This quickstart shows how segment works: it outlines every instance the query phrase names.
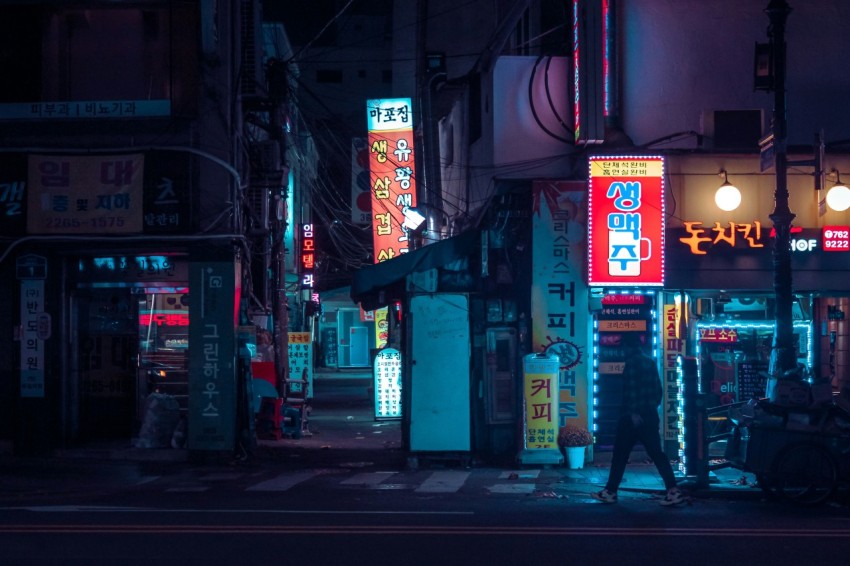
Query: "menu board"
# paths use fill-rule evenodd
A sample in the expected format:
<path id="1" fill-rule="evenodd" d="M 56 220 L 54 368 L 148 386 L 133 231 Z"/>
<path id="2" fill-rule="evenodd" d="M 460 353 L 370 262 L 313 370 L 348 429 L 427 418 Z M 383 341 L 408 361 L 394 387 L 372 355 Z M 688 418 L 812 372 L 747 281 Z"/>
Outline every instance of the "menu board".
<path id="1" fill-rule="evenodd" d="M 374 362 L 374 375 L 375 419 L 388 419 L 401 418 L 401 353 L 397 350 L 389 348 L 383 348 L 376 356 Z"/>
<path id="2" fill-rule="evenodd" d="M 737 364 L 738 396 L 738 401 L 742 402 L 747 401 L 753 398 L 759 399 L 765 397 L 766 378 L 764 375 L 768 370 L 768 363 L 760 361 L 742 361 Z"/>

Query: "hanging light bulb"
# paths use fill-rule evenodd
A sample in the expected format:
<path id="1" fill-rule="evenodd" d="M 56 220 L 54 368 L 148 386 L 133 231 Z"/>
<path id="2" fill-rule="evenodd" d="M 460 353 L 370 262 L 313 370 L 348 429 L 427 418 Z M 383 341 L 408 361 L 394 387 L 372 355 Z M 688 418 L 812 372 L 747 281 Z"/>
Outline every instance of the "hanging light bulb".
<path id="1" fill-rule="evenodd" d="M 729 212 L 737 209 L 741 202 L 742 198 L 739 189 L 728 181 L 726 170 L 721 170 L 720 175 L 724 178 L 724 182 L 718 189 L 715 194 L 715 202 L 719 209 Z"/>
<path id="2" fill-rule="evenodd" d="M 836 184 L 827 192 L 826 199 L 827 205 L 833 210 L 837 212 L 842 212 L 850 208 L 850 188 L 841 182 L 838 170 L 834 169 L 832 171 L 836 176 Z"/>

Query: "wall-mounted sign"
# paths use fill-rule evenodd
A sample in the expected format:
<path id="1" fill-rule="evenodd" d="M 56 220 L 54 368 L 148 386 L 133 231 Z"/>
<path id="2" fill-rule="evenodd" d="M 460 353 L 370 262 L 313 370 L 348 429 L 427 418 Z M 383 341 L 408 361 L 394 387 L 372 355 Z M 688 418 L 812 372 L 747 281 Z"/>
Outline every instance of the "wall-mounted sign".
<path id="1" fill-rule="evenodd" d="M 692 255 L 706 255 L 716 249 L 759 249 L 763 248 L 771 249 L 772 241 L 775 236 L 775 229 L 765 230 L 759 220 L 746 223 L 727 222 L 725 225 L 715 221 L 712 227 L 698 221 L 685 221 L 682 225 L 686 235 L 675 238 L 687 247 Z M 790 248 L 792 252 L 812 253 L 822 248 L 826 251 L 850 251 L 850 227 L 842 226 L 832 226 L 824 227 L 820 234 L 814 229 L 792 226 L 791 231 Z"/>
<path id="2" fill-rule="evenodd" d="M 588 318 L 587 305 L 588 287 L 584 279 L 584 263 L 587 229 L 584 214 L 586 207 L 586 183 L 575 181 L 540 180 L 533 182 L 532 251 L 532 324 L 531 351 L 557 355 L 560 363 L 559 374 L 558 425 L 563 426 L 569 423 L 591 428 L 587 355 L 588 347 L 587 332 Z"/>
<path id="3" fill-rule="evenodd" d="M 143 230 L 143 178 L 144 156 L 140 154 L 80 156 L 33 155 L 29 156 L 27 220 L 27 232 L 37 234 L 110 233 L 137 233 Z"/>
<path id="4" fill-rule="evenodd" d="M 193 291 L 189 296 L 190 310 L 189 341 L 192 345 L 189 354 L 188 445 L 189 450 L 231 450 L 235 447 L 236 419 L 236 315 L 235 304 L 240 284 L 237 280 L 240 272 L 235 262 L 198 262 L 190 262 L 189 271 L 190 287 Z"/>
<path id="5" fill-rule="evenodd" d="M 367 113 L 369 156 L 369 170 L 371 198 L 371 219 L 374 247 L 374 262 L 379 263 L 409 251 L 409 229 L 404 225 L 406 212 L 416 206 L 416 187 L 414 167 L 414 143 L 411 99 L 407 98 L 367 100 Z"/>
<path id="6" fill-rule="evenodd" d="M 665 216 L 664 211 L 663 158 L 659 156 L 611 157 L 590 157 L 588 217 L 588 281 L 590 285 L 625 286 L 662 286 L 664 282 L 664 248 Z"/>
<path id="7" fill-rule="evenodd" d="M 846 252 L 850 251 L 850 227 L 846 226 L 824 226 L 822 231 L 823 237 L 823 246 L 824 251 L 833 252 Z"/>
<path id="8" fill-rule="evenodd" d="M 301 232 L 301 252 L 300 256 L 301 282 L 301 289 L 310 292 L 312 301 L 312 294 L 315 284 L 314 278 L 315 260 L 315 237 L 313 224 L 303 224 Z"/>
<path id="9" fill-rule="evenodd" d="M 706 327 L 702 328 L 699 328 L 699 340 L 703 342 L 737 342 L 738 338 L 738 330 L 733 327 Z"/>

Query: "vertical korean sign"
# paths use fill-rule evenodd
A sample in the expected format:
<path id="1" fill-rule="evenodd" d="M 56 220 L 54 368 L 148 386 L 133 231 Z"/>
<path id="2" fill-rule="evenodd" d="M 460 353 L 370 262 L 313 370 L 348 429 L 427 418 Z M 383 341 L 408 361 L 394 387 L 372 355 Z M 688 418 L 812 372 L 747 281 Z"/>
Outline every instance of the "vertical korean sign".
<path id="1" fill-rule="evenodd" d="M 532 351 L 557 355 L 560 361 L 559 384 L 558 423 L 561 427 L 569 422 L 589 428 L 588 373 L 586 356 L 588 337 L 588 289 L 584 279 L 584 266 L 586 251 L 586 183 L 570 181 L 534 181 L 533 186 L 533 233 L 532 262 L 533 282 L 531 292 L 532 326 Z"/>
<path id="2" fill-rule="evenodd" d="M 190 363 L 188 417 L 188 446 L 190 450 L 232 450 L 235 446 L 236 408 L 235 359 L 235 331 L 236 325 L 234 305 L 236 297 L 236 273 L 233 262 L 191 262 L 189 275 L 190 287 L 190 323 L 189 327 Z"/>
<path id="3" fill-rule="evenodd" d="M 378 263 L 408 252 L 408 227 L 404 225 L 406 212 L 416 206 L 416 187 L 414 171 L 414 151 L 411 103 L 409 98 L 393 99 L 375 99 L 367 101 L 368 141 L 369 151 L 369 173 L 371 192 L 371 219 L 374 247 L 374 262 Z"/>
<path id="4" fill-rule="evenodd" d="M 557 442 L 558 430 L 557 412 L 558 408 L 558 383 L 559 361 L 556 355 L 530 354 L 524 357 L 524 385 L 525 431 L 523 460 L 533 458 L 535 452 L 554 452 L 560 460 Z"/>
<path id="5" fill-rule="evenodd" d="M 683 306 L 677 295 L 675 303 L 664 303 L 663 337 L 664 355 L 664 372 L 663 376 L 664 394 L 663 402 L 664 408 L 661 415 L 662 419 L 663 441 L 676 441 L 679 433 L 678 416 L 679 405 L 678 398 L 679 391 L 678 384 L 678 359 L 680 355 L 684 355 L 686 342 L 681 333 L 683 312 Z"/>
<path id="6" fill-rule="evenodd" d="M 318 301 L 318 296 L 315 292 L 315 255 L 316 253 L 314 228 L 313 224 L 303 224 L 301 234 L 301 252 L 300 256 L 301 276 L 301 289 L 307 296 L 304 300 L 314 301 Z"/>
<path id="7" fill-rule="evenodd" d="M 593 286 L 662 286 L 664 281 L 664 239 L 665 223 L 663 169 L 663 158 L 659 156 L 647 157 L 597 157 L 590 157 L 590 180 L 588 210 L 588 283 Z"/>
<path id="8" fill-rule="evenodd" d="M 288 341 L 289 377 L 287 396 L 297 400 L 309 399 L 313 398 L 313 353 L 312 336 L 310 332 L 288 332 Z"/>
<path id="9" fill-rule="evenodd" d="M 27 215 L 27 229 L 29 233 L 65 234 L 72 233 L 138 233 L 143 231 L 143 177 L 144 157 L 140 154 L 93 156 L 58 156 L 30 155 L 28 177 L 29 181 Z"/>
<path id="10" fill-rule="evenodd" d="M 398 350 L 390 348 L 384 348 L 375 357 L 373 369 L 375 404 L 375 419 L 390 419 L 401 418 L 401 386 L 401 371 L 402 367 L 401 354 Z"/>
<path id="11" fill-rule="evenodd" d="M 45 290 L 44 281 L 46 277 L 47 261 L 43 257 L 30 254 L 18 258 L 16 265 L 17 276 L 20 281 L 20 360 L 20 396 L 28 398 L 43 398 L 45 394 L 45 368 L 44 354 L 45 340 L 50 334 L 50 316 L 44 312 Z"/>

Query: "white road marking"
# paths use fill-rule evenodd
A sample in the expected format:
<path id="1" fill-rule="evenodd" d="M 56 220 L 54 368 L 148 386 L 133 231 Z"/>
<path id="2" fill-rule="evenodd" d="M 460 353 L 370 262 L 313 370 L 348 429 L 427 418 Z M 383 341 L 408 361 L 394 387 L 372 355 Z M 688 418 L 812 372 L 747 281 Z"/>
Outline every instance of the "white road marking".
<path id="1" fill-rule="evenodd" d="M 275 478 L 261 482 L 252 486 L 248 487 L 246 491 L 285 491 L 298 484 L 307 480 L 317 475 L 317 471 L 303 471 L 301 472 L 293 472 L 281 474 Z"/>
<path id="2" fill-rule="evenodd" d="M 383 483 L 385 481 L 397 472 L 375 472 L 373 473 L 360 473 L 340 482 L 343 485 L 350 485 L 373 486 Z"/>
<path id="3" fill-rule="evenodd" d="M 458 491 L 470 475 L 470 472 L 452 471 L 442 471 L 431 474 L 415 491 L 418 493 L 450 493 Z"/>

